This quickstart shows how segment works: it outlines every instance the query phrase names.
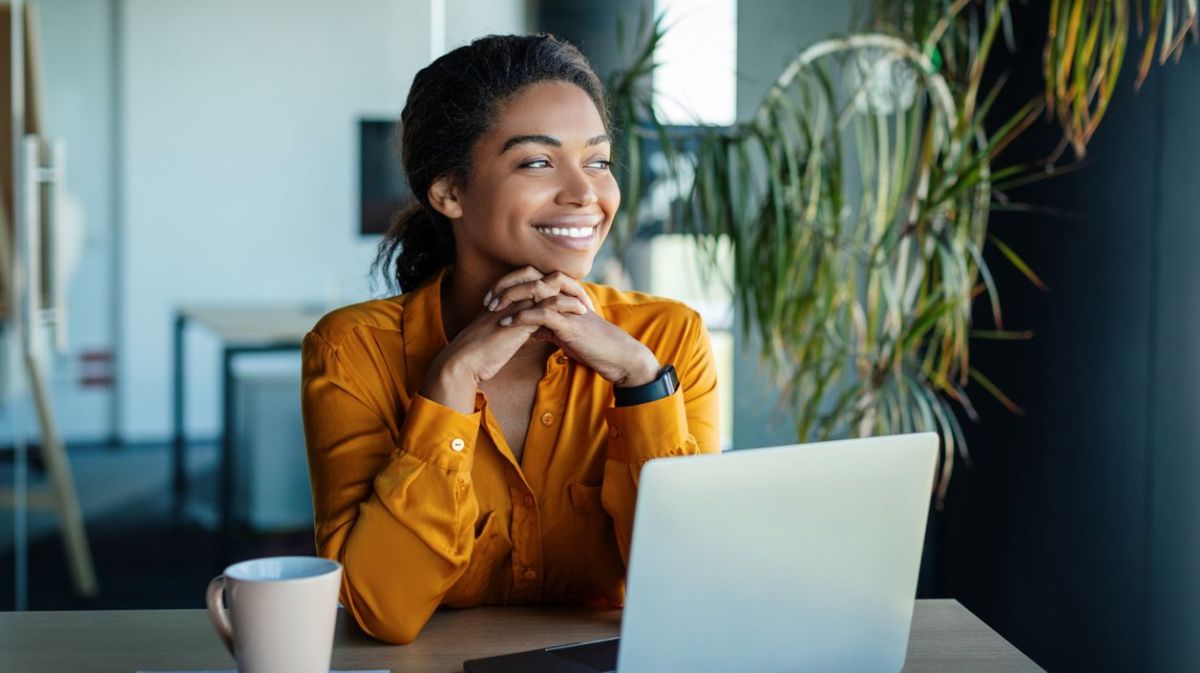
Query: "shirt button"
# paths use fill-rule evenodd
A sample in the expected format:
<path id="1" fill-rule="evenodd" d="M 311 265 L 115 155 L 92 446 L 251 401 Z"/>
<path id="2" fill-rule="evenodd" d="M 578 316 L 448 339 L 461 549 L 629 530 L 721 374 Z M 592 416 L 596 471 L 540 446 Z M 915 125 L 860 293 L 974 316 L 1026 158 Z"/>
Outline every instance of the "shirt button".
<path id="1" fill-rule="evenodd" d="M 525 495 L 522 501 L 526 507 L 532 507 L 534 504 L 534 500 L 533 496 L 529 495 Z"/>
<path id="2" fill-rule="evenodd" d="M 532 580 L 536 579 L 537 575 L 536 571 L 531 569 L 527 569 L 524 574 L 524 578 L 527 580 Z"/>
<path id="3" fill-rule="evenodd" d="M 463 439 L 459 438 L 455 438 L 450 442 L 450 447 L 453 451 L 458 452 L 463 451 L 465 447 L 465 443 Z"/>
<path id="4" fill-rule="evenodd" d="M 561 355 L 556 358 L 556 362 L 561 365 L 567 363 L 568 359 L 568 357 L 564 355 Z"/>
<path id="5" fill-rule="evenodd" d="M 615 438 L 619 437 L 620 433 L 619 429 L 616 427 L 610 427 L 610 437 Z"/>
<path id="6" fill-rule="evenodd" d="M 548 426 L 552 424 L 554 418 L 552 413 L 548 412 L 543 413 L 540 420 L 543 425 Z"/>

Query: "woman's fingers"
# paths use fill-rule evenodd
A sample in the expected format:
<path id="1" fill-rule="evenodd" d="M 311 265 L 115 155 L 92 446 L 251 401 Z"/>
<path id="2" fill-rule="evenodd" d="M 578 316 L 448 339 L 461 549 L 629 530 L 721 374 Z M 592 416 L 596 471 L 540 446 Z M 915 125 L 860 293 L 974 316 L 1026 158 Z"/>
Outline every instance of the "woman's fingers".
<path id="1" fill-rule="evenodd" d="M 519 312 L 513 315 L 505 317 L 500 321 L 500 325 L 513 325 L 545 327 L 561 337 L 561 332 L 569 327 L 567 316 L 557 310 L 550 308 L 534 307 Z"/>
<path id="2" fill-rule="evenodd" d="M 516 324 L 523 324 L 530 325 L 534 324 L 543 325 L 543 322 L 522 322 L 515 319 L 519 314 L 535 309 L 551 311 L 563 315 L 571 314 L 580 315 L 586 315 L 588 311 L 585 305 L 573 297 L 561 294 L 552 296 L 533 305 L 513 312 L 499 321 L 500 325 L 505 326 Z M 525 304 L 529 302 L 521 302 Z"/>
<path id="3" fill-rule="evenodd" d="M 543 281 L 552 286 L 557 286 L 562 293 L 573 297 L 585 304 L 589 310 L 595 311 L 594 306 L 589 296 L 580 282 L 574 278 L 561 272 L 555 272 L 545 277 Z"/>
<path id="4" fill-rule="evenodd" d="M 536 327 L 513 328 L 498 325 L 497 315 L 483 310 L 474 322 L 461 332 L 451 344 L 451 348 L 457 348 L 465 353 L 465 361 L 480 380 L 489 380 L 503 367 L 537 329 Z M 522 301 L 512 305 L 506 313 L 506 317 L 533 306 L 532 301 Z"/>
<path id="5" fill-rule="evenodd" d="M 491 300 L 488 306 L 489 311 L 503 311 L 515 301 L 529 300 L 537 303 L 559 294 L 559 289 L 550 285 L 541 278 L 515 284 L 502 290 Z"/>
<path id="6" fill-rule="evenodd" d="M 571 296 L 594 312 L 594 307 L 582 284 L 573 278 L 559 271 L 548 275 L 515 283 L 491 293 L 488 309 L 492 311 L 503 310 L 514 301 L 525 300 L 540 302 L 559 294 Z M 506 279 L 512 278 L 514 274 L 509 274 Z"/>
<path id="7" fill-rule="evenodd" d="M 572 313 L 585 316 L 588 312 L 588 308 L 585 303 L 573 296 L 566 294 L 560 294 L 538 303 L 536 306 L 554 309 L 561 313 Z"/>
<path id="8" fill-rule="evenodd" d="M 526 266 L 503 276 L 494 283 L 492 287 L 485 296 L 483 303 L 485 307 L 490 306 L 500 293 L 512 286 L 523 283 L 539 279 L 545 276 L 539 270 L 531 266 Z"/>
<path id="9" fill-rule="evenodd" d="M 573 296 L 565 294 L 558 294 L 539 302 L 533 306 L 540 308 L 546 308 L 554 310 L 564 314 L 570 314 L 585 315 L 589 312 L 586 305 L 578 299 Z"/>

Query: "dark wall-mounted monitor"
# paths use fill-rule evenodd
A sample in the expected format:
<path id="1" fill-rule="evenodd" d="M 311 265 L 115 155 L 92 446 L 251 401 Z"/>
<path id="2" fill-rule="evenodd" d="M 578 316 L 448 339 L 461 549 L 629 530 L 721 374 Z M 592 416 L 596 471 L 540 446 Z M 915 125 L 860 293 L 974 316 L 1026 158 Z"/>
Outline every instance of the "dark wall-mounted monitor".
<path id="1" fill-rule="evenodd" d="M 399 158 L 393 149 L 391 140 L 393 131 L 398 122 L 392 119 L 359 119 L 360 168 L 360 235 L 378 235 L 386 232 L 396 211 L 411 203 L 412 197 Z"/>

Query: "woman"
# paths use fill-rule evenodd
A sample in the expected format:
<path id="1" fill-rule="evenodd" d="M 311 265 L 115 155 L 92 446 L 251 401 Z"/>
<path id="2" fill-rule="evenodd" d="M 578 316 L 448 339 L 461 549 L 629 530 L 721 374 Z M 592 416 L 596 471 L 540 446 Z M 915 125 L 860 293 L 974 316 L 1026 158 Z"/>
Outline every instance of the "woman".
<path id="1" fill-rule="evenodd" d="M 339 309 L 324 317 L 303 342 L 303 410 L 314 502 L 318 554 L 344 563 L 341 601 L 367 633 L 383 641 L 409 643 L 439 605 L 587 602 L 621 605 L 639 469 L 650 458 L 718 451 L 716 377 L 707 334 L 698 314 L 678 302 L 583 282 L 617 211 L 620 196 L 610 168 L 610 134 L 600 81 L 576 48 L 549 36 L 490 36 L 444 55 L 416 75 L 401 117 L 403 164 L 418 205 L 401 214 L 381 244 L 377 262 L 404 294 Z"/>

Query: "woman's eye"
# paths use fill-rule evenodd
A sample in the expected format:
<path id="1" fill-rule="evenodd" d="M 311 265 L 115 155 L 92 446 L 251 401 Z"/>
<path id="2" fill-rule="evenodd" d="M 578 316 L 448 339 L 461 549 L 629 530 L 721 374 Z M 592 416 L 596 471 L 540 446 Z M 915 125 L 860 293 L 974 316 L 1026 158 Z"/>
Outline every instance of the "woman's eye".
<path id="1" fill-rule="evenodd" d="M 548 159 L 535 159 L 524 162 L 519 165 L 522 168 L 539 169 L 552 167 Z M 588 163 L 586 167 L 593 168 L 597 168 L 603 170 L 610 170 L 612 162 L 606 159 L 599 159 Z"/>

